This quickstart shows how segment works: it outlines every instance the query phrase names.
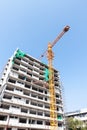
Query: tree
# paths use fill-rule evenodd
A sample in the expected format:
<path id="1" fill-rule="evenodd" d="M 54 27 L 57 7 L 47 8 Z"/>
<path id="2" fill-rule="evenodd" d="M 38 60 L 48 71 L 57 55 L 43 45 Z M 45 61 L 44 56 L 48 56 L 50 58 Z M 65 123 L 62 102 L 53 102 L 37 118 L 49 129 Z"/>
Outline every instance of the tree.
<path id="1" fill-rule="evenodd" d="M 74 118 L 71 117 L 67 119 L 68 130 L 86 130 L 84 129 L 83 128 L 83 122 Z"/>

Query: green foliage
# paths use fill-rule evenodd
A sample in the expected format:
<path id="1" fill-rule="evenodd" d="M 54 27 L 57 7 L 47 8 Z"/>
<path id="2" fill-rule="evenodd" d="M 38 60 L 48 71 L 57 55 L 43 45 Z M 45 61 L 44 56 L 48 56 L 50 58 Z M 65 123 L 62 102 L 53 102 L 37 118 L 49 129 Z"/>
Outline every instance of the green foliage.
<path id="1" fill-rule="evenodd" d="M 71 117 L 67 119 L 68 130 L 87 130 L 87 128 L 86 123 L 84 127 L 82 126 L 84 125 L 82 121 L 80 120 L 75 119 Z"/>

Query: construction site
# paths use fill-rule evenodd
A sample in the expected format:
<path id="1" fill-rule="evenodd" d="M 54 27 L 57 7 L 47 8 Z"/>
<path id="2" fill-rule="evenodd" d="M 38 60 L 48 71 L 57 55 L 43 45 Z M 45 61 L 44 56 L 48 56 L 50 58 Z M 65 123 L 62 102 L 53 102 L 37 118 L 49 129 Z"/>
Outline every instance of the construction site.
<path id="1" fill-rule="evenodd" d="M 59 75 L 59 71 L 55 69 L 55 66 L 53 66 L 53 61 L 55 52 L 53 53 L 52 49 L 55 45 L 69 29 L 71 27 L 67 26 L 62 30 L 62 31 L 54 40 L 52 43 L 48 43 L 48 46 L 40 58 L 42 58 L 46 55 L 48 62 L 48 64 L 44 64 L 39 60 L 25 53 L 21 50 L 17 48 L 13 55 L 9 58 L 7 63 L 5 67 L 4 68 L 0 81 L 0 130 L 66 130 L 64 114 L 64 109 L 63 105 L 62 92 L 60 80 Z"/>

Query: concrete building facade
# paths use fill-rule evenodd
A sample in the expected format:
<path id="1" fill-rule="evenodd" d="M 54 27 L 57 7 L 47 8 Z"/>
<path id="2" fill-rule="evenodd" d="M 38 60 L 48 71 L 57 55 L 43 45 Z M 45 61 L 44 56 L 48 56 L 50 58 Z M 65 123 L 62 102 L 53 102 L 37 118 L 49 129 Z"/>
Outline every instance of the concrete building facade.
<path id="1" fill-rule="evenodd" d="M 12 57 L 9 59 L 4 69 L 3 73 L 1 77 L 0 84 L 0 130 L 49 130 L 50 128 L 50 100 L 49 95 L 50 97 L 48 81 L 47 83 L 44 79 L 44 70 L 49 68 L 48 67 L 48 66 L 42 63 L 38 60 L 34 58 L 33 57 L 23 53 L 22 51 L 18 50 L 16 50 Z M 62 100 L 61 87 L 59 81 L 59 73 L 55 68 L 54 70 L 54 76 L 56 96 L 56 102 L 57 112 L 56 110 L 58 117 L 57 119 L 58 123 L 58 130 L 63 130 L 63 125 L 64 121 L 63 114 L 63 104 Z"/>
<path id="2" fill-rule="evenodd" d="M 66 113 L 66 117 L 68 118 L 73 117 L 75 119 L 81 120 L 84 124 L 86 123 L 87 125 L 87 108 L 85 109 L 83 109 L 71 112 Z"/>

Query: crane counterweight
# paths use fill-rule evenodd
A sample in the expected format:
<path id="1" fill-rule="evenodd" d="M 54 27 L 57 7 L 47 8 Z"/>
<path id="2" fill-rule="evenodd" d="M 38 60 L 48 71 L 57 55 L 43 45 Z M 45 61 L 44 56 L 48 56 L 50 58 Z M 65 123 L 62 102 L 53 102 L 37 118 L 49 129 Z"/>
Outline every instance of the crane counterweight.
<path id="1" fill-rule="evenodd" d="M 63 30 L 65 32 L 67 32 L 70 28 L 71 27 L 67 25 Z"/>

